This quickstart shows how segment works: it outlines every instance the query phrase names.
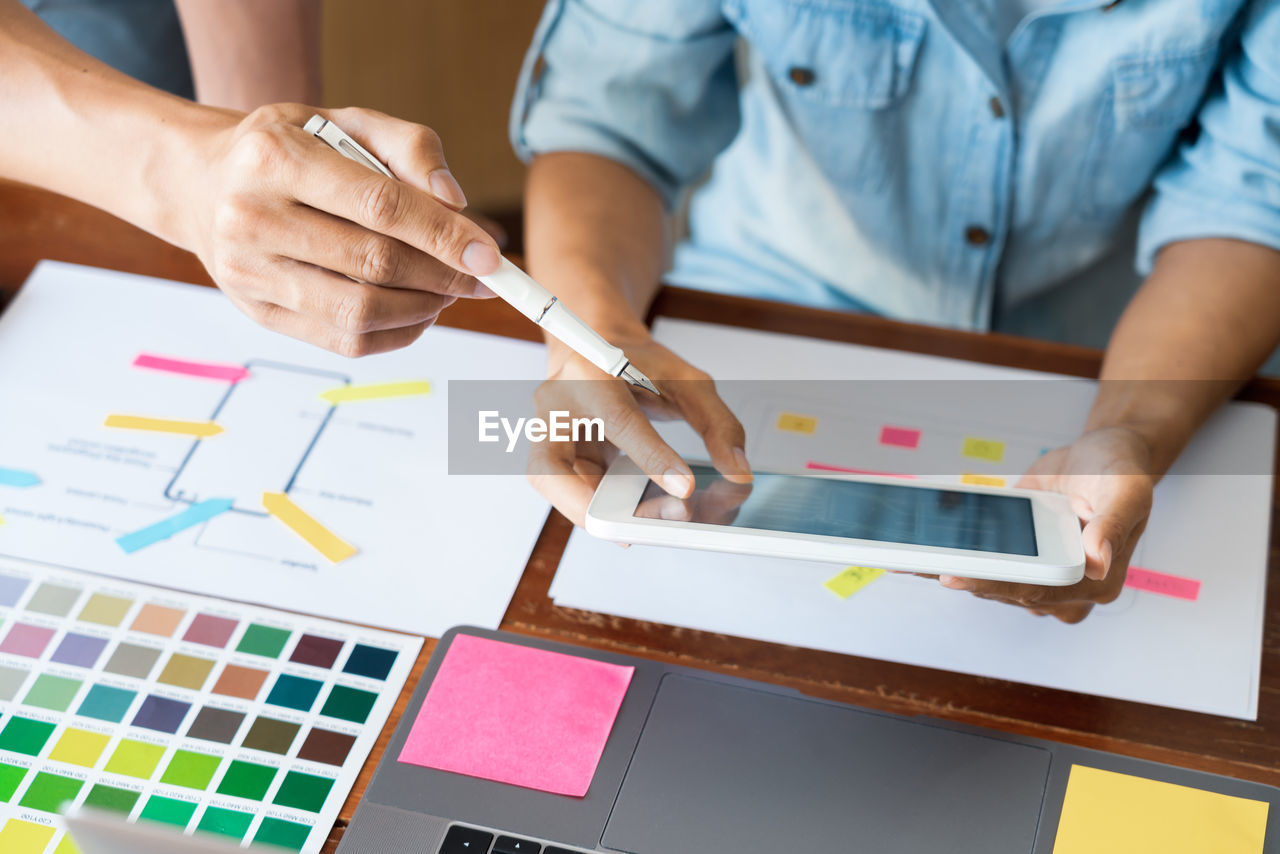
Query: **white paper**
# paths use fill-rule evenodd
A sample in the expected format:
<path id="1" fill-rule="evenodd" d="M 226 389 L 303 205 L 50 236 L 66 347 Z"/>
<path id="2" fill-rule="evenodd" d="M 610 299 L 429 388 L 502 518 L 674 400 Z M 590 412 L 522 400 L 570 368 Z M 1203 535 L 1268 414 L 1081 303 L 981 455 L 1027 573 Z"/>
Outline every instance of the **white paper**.
<path id="1" fill-rule="evenodd" d="M 1071 625 L 961 593 L 915 577 L 887 574 L 845 601 L 822 586 L 840 569 L 832 565 L 635 546 L 625 551 L 575 530 L 550 592 L 559 605 L 692 628 L 1240 718 L 1256 719 L 1272 483 L 1270 474 L 1177 474 L 1181 471 L 1240 471 L 1240 453 L 1254 457 L 1252 471 L 1271 472 L 1277 416 L 1269 407 L 1232 402 L 1212 419 L 1157 489 L 1151 520 L 1132 564 L 1203 582 L 1196 602 L 1127 589 L 1115 603 L 1097 607 L 1083 623 Z M 689 322 L 662 320 L 656 328 L 657 339 L 719 379 L 1032 379 L 1052 376 L 952 360 Z M 768 426 L 779 409 L 840 419 L 841 432 L 893 422 L 850 401 L 740 400 L 730 401 L 748 428 L 748 454 L 756 466 L 793 466 L 817 453 L 838 457 L 842 451 L 832 443 L 803 443 Z M 1028 464 L 1043 447 L 1069 442 L 1083 424 L 1092 389 L 1088 382 L 1063 381 L 1060 407 L 1042 413 L 1043 429 L 1010 439 L 1003 468 Z M 968 432 L 1001 434 L 998 418 L 966 431 L 953 408 L 931 409 L 925 400 L 911 423 L 926 429 L 918 452 L 879 448 L 877 465 L 891 471 L 893 453 L 930 453 L 930 436 L 940 430 L 953 439 Z M 673 429 L 667 433 L 685 453 L 697 451 L 688 434 Z"/>
<path id="2" fill-rule="evenodd" d="M 393 353 L 350 360 L 266 330 L 245 318 L 218 291 L 45 261 L 0 317 L 0 467 L 34 471 L 43 483 L 27 490 L 0 486 L 0 554 L 433 636 L 461 623 L 497 628 L 547 514 L 547 505 L 520 476 L 450 476 L 447 472 L 447 398 L 450 379 L 540 379 L 543 348 L 531 343 L 441 327 L 430 329 L 417 344 Z M 228 383 L 132 367 L 140 352 L 199 361 L 261 366 L 228 397 L 226 433 L 203 440 L 175 486 L 191 496 L 231 498 L 247 509 L 262 490 L 285 491 L 285 478 L 298 469 L 289 497 L 359 552 L 333 565 L 277 519 L 233 511 L 128 555 L 115 540 L 189 507 L 165 494 L 194 444 L 190 437 L 104 427 L 111 413 L 207 421 L 228 391 Z M 429 380 L 430 395 L 340 404 L 323 428 L 298 430 L 299 424 L 329 408 L 316 395 L 339 383 L 324 374 L 341 375 L 355 384 Z"/>

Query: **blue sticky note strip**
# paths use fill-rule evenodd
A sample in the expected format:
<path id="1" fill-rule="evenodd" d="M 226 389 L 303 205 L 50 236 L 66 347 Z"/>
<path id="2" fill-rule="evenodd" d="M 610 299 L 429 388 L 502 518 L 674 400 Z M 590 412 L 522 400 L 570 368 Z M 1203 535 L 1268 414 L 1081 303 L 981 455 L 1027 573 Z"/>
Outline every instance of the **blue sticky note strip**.
<path id="1" fill-rule="evenodd" d="M 38 485 L 42 482 L 38 475 L 32 472 L 14 469 L 0 467 L 0 485 L 25 488 Z"/>
<path id="2" fill-rule="evenodd" d="M 230 499 L 209 499 L 195 504 L 180 513 L 147 527 L 117 538 L 117 543 L 127 553 L 131 553 L 173 536 L 182 531 L 206 521 L 231 509 L 234 502 Z"/>

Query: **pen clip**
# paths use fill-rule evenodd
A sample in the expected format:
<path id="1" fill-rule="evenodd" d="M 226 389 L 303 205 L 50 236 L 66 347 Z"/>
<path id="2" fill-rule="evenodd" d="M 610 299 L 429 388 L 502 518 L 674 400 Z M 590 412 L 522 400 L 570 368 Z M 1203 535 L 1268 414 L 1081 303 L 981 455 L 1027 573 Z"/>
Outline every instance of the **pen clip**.
<path id="1" fill-rule="evenodd" d="M 333 123 L 319 115 L 313 115 L 304 126 L 304 130 L 316 136 L 342 155 L 390 178 L 395 177 L 381 162 L 357 142 Z"/>

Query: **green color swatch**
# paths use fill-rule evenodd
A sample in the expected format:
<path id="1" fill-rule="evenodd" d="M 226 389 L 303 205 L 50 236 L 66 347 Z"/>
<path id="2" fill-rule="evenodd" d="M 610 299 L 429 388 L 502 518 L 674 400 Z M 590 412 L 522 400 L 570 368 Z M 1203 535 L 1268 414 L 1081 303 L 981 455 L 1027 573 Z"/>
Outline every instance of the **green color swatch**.
<path id="1" fill-rule="evenodd" d="M 230 765 L 216 791 L 221 794 L 257 800 L 261 800 L 266 793 L 276 773 L 276 769 L 264 765 L 238 760 L 234 760 Z"/>
<path id="2" fill-rule="evenodd" d="M 272 802 L 278 805 L 292 807 L 312 812 L 320 812 L 334 781 L 327 778 L 302 773 L 291 770 L 286 776 Z"/>
<path id="3" fill-rule="evenodd" d="M 124 717 L 135 696 L 135 692 L 99 684 L 94 684 L 77 710 L 77 714 L 118 724 Z"/>
<path id="4" fill-rule="evenodd" d="M 265 701 L 270 704 L 306 712 L 310 711 L 322 687 L 322 683 L 312 679 L 294 676 L 287 674 L 280 674 Z"/>
<path id="5" fill-rule="evenodd" d="M 271 658 L 277 658 L 283 649 L 291 634 L 288 630 L 256 624 L 249 625 L 236 648 L 238 652 L 246 653 Z"/>
<path id="6" fill-rule="evenodd" d="M 46 674 L 40 674 L 23 701 L 26 705 L 33 706 L 60 712 L 66 711 L 81 685 L 79 680 Z"/>
<path id="7" fill-rule="evenodd" d="M 15 765 L 0 763 L 0 802 L 8 802 L 11 798 L 25 776 L 28 769 Z"/>
<path id="8" fill-rule="evenodd" d="M 33 756 L 38 755 L 54 730 L 55 724 L 19 717 L 11 717 L 0 733 L 0 749 Z"/>
<path id="9" fill-rule="evenodd" d="M 340 685 L 335 685 L 321 709 L 321 714 L 360 724 L 365 722 L 377 698 L 376 693 Z"/>
<path id="10" fill-rule="evenodd" d="M 253 819 L 253 814 L 234 810 L 210 806 L 205 811 L 197 826 L 197 830 L 224 835 L 238 840 L 242 840 Z"/>
<path id="11" fill-rule="evenodd" d="M 174 825 L 182 828 L 186 827 L 195 811 L 197 804 L 170 798 L 153 795 L 145 804 L 140 814 L 140 818 Z"/>
<path id="12" fill-rule="evenodd" d="M 271 817 L 263 819 L 253 840 L 254 844 L 268 844 L 300 852 L 312 830 L 310 826 Z"/>
<path id="13" fill-rule="evenodd" d="M 132 810 L 140 795 L 138 792 L 98 783 L 91 789 L 84 802 L 85 806 L 127 814 Z"/>
<path id="14" fill-rule="evenodd" d="M 105 771 L 142 779 L 149 779 L 153 773 L 165 750 L 163 746 L 125 739 L 121 741 L 105 767 Z"/>
<path id="15" fill-rule="evenodd" d="M 221 757 L 182 750 L 177 750 L 164 773 L 160 781 L 193 789 L 205 789 L 213 777 L 220 762 Z"/>
<path id="16" fill-rule="evenodd" d="M 57 812 L 64 803 L 75 798 L 83 785 L 83 781 L 45 772 L 39 772 L 29 786 L 20 803 L 23 807 L 46 812 Z"/>

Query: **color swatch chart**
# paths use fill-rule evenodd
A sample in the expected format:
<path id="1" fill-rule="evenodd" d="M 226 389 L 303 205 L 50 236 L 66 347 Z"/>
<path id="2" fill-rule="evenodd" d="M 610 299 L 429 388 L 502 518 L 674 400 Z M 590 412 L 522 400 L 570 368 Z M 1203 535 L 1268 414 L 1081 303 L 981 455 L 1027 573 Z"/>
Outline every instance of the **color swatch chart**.
<path id="1" fill-rule="evenodd" d="M 6 854 L 69 854 L 76 849 L 60 830 L 56 813 L 66 804 L 85 805 L 179 828 L 302 851 L 318 851 L 401 690 L 422 643 L 420 639 L 13 561 L 0 562 L 0 850 Z"/>

